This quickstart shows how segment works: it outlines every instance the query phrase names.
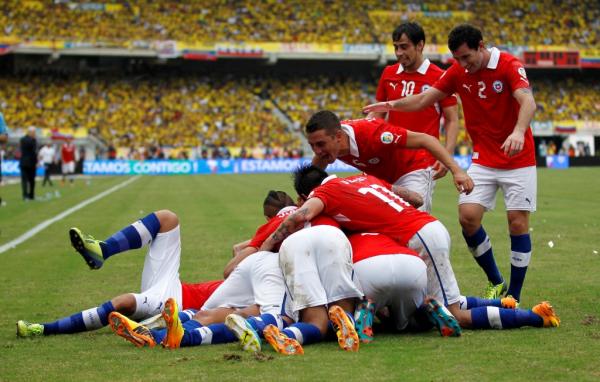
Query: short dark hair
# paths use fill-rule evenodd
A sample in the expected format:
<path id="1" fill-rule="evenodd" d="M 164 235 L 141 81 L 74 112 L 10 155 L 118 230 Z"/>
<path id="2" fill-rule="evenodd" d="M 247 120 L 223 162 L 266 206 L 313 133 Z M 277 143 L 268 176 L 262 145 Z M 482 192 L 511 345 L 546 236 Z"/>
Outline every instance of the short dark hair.
<path id="1" fill-rule="evenodd" d="M 337 129 L 341 129 L 341 123 L 339 117 L 334 113 L 330 111 L 326 110 L 321 110 L 312 115 L 305 127 L 306 134 L 309 134 L 319 130 L 324 129 L 329 135 L 333 135 Z"/>
<path id="2" fill-rule="evenodd" d="M 295 205 L 294 201 L 288 194 L 283 191 L 278 191 L 270 190 L 267 195 L 263 203 L 263 207 L 264 215 L 270 218 L 274 217 L 282 208 Z"/>
<path id="3" fill-rule="evenodd" d="M 415 46 L 421 41 L 425 42 L 425 33 L 422 27 L 418 23 L 414 22 L 407 22 L 403 23 L 396 27 L 392 34 L 392 40 L 395 41 L 399 40 L 401 38 L 402 34 L 406 34 L 408 38 Z"/>
<path id="4" fill-rule="evenodd" d="M 448 46 L 451 52 L 455 51 L 465 42 L 470 49 L 478 49 L 480 43 L 483 39 L 481 31 L 475 27 L 471 25 L 467 24 L 461 24 L 450 31 L 448 38 Z"/>
<path id="5" fill-rule="evenodd" d="M 313 189 L 317 187 L 321 184 L 323 180 L 329 176 L 327 172 L 322 169 L 315 166 L 311 164 L 305 164 L 307 165 L 302 165 L 295 170 L 293 174 L 294 182 L 294 187 L 298 195 L 305 197 L 311 193 Z"/>

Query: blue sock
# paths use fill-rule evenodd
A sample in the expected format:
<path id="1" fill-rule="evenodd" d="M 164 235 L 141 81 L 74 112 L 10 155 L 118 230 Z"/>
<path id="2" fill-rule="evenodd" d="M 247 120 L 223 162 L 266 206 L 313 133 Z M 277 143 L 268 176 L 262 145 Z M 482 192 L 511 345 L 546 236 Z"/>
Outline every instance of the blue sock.
<path id="1" fill-rule="evenodd" d="M 182 323 L 182 324 L 192 319 L 194 315 L 199 311 L 195 309 L 185 309 L 187 310 L 180 311 L 178 315 L 180 320 Z"/>
<path id="2" fill-rule="evenodd" d="M 469 310 L 474 308 L 481 307 L 489 306 L 502 308 L 501 299 L 487 299 L 471 296 L 460 296 L 459 305 L 461 310 Z"/>
<path id="3" fill-rule="evenodd" d="M 113 235 L 104 242 L 99 243 L 102 249 L 104 260 L 115 254 L 132 249 L 136 249 L 148 244 L 150 242 L 155 238 L 160 229 L 160 223 L 157 217 L 153 212 L 145 217 L 126 227 Z"/>
<path id="4" fill-rule="evenodd" d="M 194 346 L 212 344 L 219 344 L 233 342 L 237 341 L 237 339 L 232 331 L 227 328 L 224 323 L 220 323 L 203 326 L 198 322 L 194 320 L 191 320 L 183 324 L 184 331 L 184 335 L 181 342 L 181 347 Z"/>
<path id="5" fill-rule="evenodd" d="M 473 329 L 487 329 L 491 328 L 496 329 L 506 329 L 519 328 L 524 326 L 543 327 L 543 319 L 539 316 L 530 310 L 512 309 L 505 309 L 494 307 L 481 307 L 470 310 L 471 313 Z"/>
<path id="6" fill-rule="evenodd" d="M 44 328 L 44 335 L 63 334 L 69 334 L 81 332 L 98 329 L 107 325 L 108 323 L 108 315 L 115 310 L 110 300 L 100 306 L 76 313 L 68 317 L 63 318 L 53 322 L 43 324 Z"/>
<path id="7" fill-rule="evenodd" d="M 315 325 L 301 322 L 297 322 L 289 326 L 285 329 L 282 332 L 288 336 L 288 337 L 296 339 L 301 345 L 306 345 L 319 342 L 323 339 L 320 331 Z"/>
<path id="8" fill-rule="evenodd" d="M 159 329 L 152 329 L 150 330 L 154 339 L 156 343 L 156 344 L 160 344 L 166 336 L 167 330 L 163 328 Z"/>
<path id="9" fill-rule="evenodd" d="M 490 240 L 482 225 L 475 234 L 469 237 L 463 232 L 463 236 L 467 244 L 470 251 L 479 265 L 485 272 L 489 281 L 495 285 L 502 283 L 504 281 L 496 264 Z"/>
<path id="10" fill-rule="evenodd" d="M 248 317 L 247 321 L 260 337 L 263 337 L 263 331 L 266 326 L 270 324 L 276 326 L 280 331 L 288 325 L 284 320 L 282 320 L 280 316 L 266 313 L 256 317 Z"/>
<path id="11" fill-rule="evenodd" d="M 510 236 L 511 242 L 511 274 L 510 283 L 507 294 L 513 296 L 518 301 L 520 300 L 520 296 L 527 270 L 531 257 L 531 240 L 529 234 L 524 234 L 522 235 Z"/>

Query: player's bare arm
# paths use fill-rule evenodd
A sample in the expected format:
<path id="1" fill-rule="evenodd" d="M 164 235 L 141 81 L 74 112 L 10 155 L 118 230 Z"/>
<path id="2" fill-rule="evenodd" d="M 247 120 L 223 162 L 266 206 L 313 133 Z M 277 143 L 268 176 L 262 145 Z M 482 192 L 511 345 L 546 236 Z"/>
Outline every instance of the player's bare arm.
<path id="1" fill-rule="evenodd" d="M 387 117 L 387 113 L 385 112 L 370 112 L 366 117 L 367 119 L 371 119 L 375 118 L 384 119 Z"/>
<path id="2" fill-rule="evenodd" d="M 244 249 L 248 246 L 251 241 L 251 239 L 249 239 L 242 242 L 234 244 L 232 252 L 232 257 L 234 257 L 238 254 Z"/>
<path id="3" fill-rule="evenodd" d="M 362 111 L 365 115 L 373 112 L 386 113 L 393 110 L 408 112 L 421 110 L 441 100 L 447 96 L 447 94 L 433 87 L 422 93 L 391 101 L 381 102 L 376 103 L 365 106 Z"/>
<path id="4" fill-rule="evenodd" d="M 445 149 L 451 155 L 453 155 L 455 149 L 459 126 L 458 125 L 458 105 L 443 107 L 444 123 L 444 127 L 446 139 Z M 434 172 L 435 170 L 434 181 L 446 175 L 448 169 L 438 160 L 433 166 Z"/>
<path id="5" fill-rule="evenodd" d="M 460 193 L 464 192 L 469 195 L 474 186 L 472 179 L 463 171 L 437 139 L 427 134 L 407 131 L 408 135 L 407 136 L 406 147 L 411 148 L 425 148 L 453 174 L 454 182 L 455 186 Z"/>
<path id="6" fill-rule="evenodd" d="M 520 105 L 517 122 L 513 131 L 506 139 L 501 147 L 506 155 L 511 156 L 515 155 L 522 151 L 525 139 L 524 136 L 532 120 L 536 110 L 536 104 L 531 89 L 527 88 L 521 88 L 513 91 L 513 96 Z"/>
<path id="7" fill-rule="evenodd" d="M 248 246 L 237 253 L 227 264 L 224 269 L 224 278 L 227 278 L 231 273 L 236 268 L 239 263 L 249 256 L 257 252 L 257 248 Z"/>
<path id="8" fill-rule="evenodd" d="M 281 242 L 290 235 L 304 227 L 304 223 L 311 221 L 316 216 L 322 212 L 324 208 L 323 202 L 317 198 L 311 198 L 304 203 L 301 207 L 283 221 L 274 233 L 270 235 L 260 248 L 261 251 L 269 251 L 273 249 L 275 245 Z"/>
<path id="9" fill-rule="evenodd" d="M 421 195 L 402 186 L 396 185 L 392 185 L 392 191 L 414 207 L 417 208 L 421 207 L 423 204 L 423 199 Z"/>

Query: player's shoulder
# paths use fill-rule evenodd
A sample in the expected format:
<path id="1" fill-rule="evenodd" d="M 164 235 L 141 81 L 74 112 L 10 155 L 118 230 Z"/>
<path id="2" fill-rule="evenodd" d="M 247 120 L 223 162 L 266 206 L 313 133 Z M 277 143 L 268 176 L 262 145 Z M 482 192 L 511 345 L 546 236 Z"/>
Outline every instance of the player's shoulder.
<path id="1" fill-rule="evenodd" d="M 397 73 L 400 65 L 400 63 L 394 63 L 396 64 L 389 65 L 385 67 L 382 73 L 381 78 L 382 80 L 397 77 Z"/>

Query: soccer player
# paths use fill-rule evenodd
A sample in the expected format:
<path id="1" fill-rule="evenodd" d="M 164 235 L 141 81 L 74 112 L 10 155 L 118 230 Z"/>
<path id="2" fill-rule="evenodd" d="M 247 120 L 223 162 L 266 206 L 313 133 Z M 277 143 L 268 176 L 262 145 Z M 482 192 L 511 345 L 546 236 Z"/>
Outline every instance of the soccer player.
<path id="1" fill-rule="evenodd" d="M 373 118 L 340 121 L 336 114 L 330 111 L 323 110 L 316 113 L 310 118 L 305 127 L 308 141 L 315 155 L 312 162 L 316 166 L 323 169 L 338 159 L 366 173 L 382 179 L 391 184 L 395 184 L 404 175 L 414 170 L 411 163 L 406 161 L 405 154 L 410 149 L 418 149 L 425 148 L 447 168 L 452 172 L 456 188 L 459 192 L 470 193 L 473 188 L 473 180 L 458 166 L 450 155 L 437 139 L 427 134 L 414 132 L 391 124 L 381 119 Z"/>
<path id="2" fill-rule="evenodd" d="M 385 68 L 381 76 L 377 90 L 376 97 L 377 101 L 389 101 L 405 97 L 423 92 L 432 86 L 440 77 L 444 71 L 423 56 L 423 50 L 425 42 L 425 32 L 419 24 L 412 22 L 400 24 L 393 32 L 391 37 L 398 62 Z M 381 112 L 369 113 L 368 118 L 386 118 L 392 125 L 409 127 L 412 131 L 425 133 L 439 139 L 441 121 L 443 120 L 446 139 L 445 148 L 451 156 L 454 152 L 458 130 L 458 120 L 457 99 L 452 95 L 420 111 L 414 112 L 407 112 L 391 111 L 387 113 Z M 403 150 L 403 174 L 394 182 L 418 193 L 424 198 L 424 204 L 420 209 L 427 212 L 431 212 L 433 191 L 435 186 L 435 180 L 444 176 L 447 171 L 446 167 L 426 150 Z"/>
<path id="3" fill-rule="evenodd" d="M 376 103 L 365 107 L 363 112 L 413 111 L 420 110 L 437 102 L 454 93 L 460 96 L 464 111 L 466 128 L 473 142 L 473 163 L 468 172 L 477 186 L 472 194 L 459 196 L 459 218 L 465 240 L 476 261 L 486 274 L 489 282 L 484 297 L 492 298 L 507 294 L 519 300 L 531 254 L 531 241 L 529 233 L 529 216 L 536 208 L 536 167 L 534 143 L 530 126 L 536 107 L 524 67 L 516 58 L 495 48 L 485 49 L 481 32 L 471 25 L 460 25 L 449 32 L 448 45 L 456 61 L 432 87 L 423 93 L 394 101 Z M 511 275 L 509 289 L 494 260 L 491 242 L 482 224 L 484 212 L 494 208 L 496 192 L 500 188 L 503 192 L 511 243 Z"/>
<path id="4" fill-rule="evenodd" d="M 62 181 L 63 185 L 68 177 L 70 184 L 74 183 L 73 182 L 73 176 L 75 172 L 76 149 L 73 143 L 71 138 L 68 138 L 66 142 L 62 145 L 61 150 L 62 174 L 63 176 Z"/>
<path id="5" fill-rule="evenodd" d="M 480 320 L 473 318 L 473 310 L 466 311 L 460 310 L 461 295 L 449 259 L 449 248 L 450 242 L 448 233 L 441 223 L 427 213 L 416 210 L 390 190 L 388 185 L 378 179 L 368 175 L 353 176 L 348 178 L 337 178 L 314 166 L 304 166 L 295 171 L 295 185 L 301 195 L 309 195 L 307 202 L 295 212 L 286 218 L 280 227 L 265 242 L 261 248 L 265 250 L 282 240 L 317 215 L 323 213 L 335 218 L 345 230 L 352 232 L 378 232 L 388 236 L 400 244 L 415 250 L 426 263 L 428 270 L 428 294 L 448 307 L 449 312 L 457 318 L 463 327 L 486 327 L 485 325 L 500 325 L 504 328 L 525 326 L 558 326 L 559 321 L 550 305 L 545 302 L 537 305 L 523 316 L 513 309 L 509 312 L 493 307 L 487 307 Z M 492 313 L 487 313 L 490 308 L 495 308 Z M 440 305 L 438 309 L 445 311 L 444 307 Z"/>
<path id="6" fill-rule="evenodd" d="M 183 309 L 193 308 L 198 309 L 221 283 L 221 281 L 212 281 L 207 283 L 193 284 L 180 283 L 179 276 L 180 252 L 181 252 L 179 222 L 177 215 L 169 210 L 160 210 L 150 214 L 119 231 L 105 241 L 99 241 L 75 228 L 71 228 L 69 232 L 72 244 L 87 262 L 91 269 L 99 269 L 106 260 L 119 253 L 149 245 L 142 274 L 141 292 L 122 294 L 100 305 L 51 322 L 41 324 L 28 322 L 21 320 L 17 322 L 17 336 L 22 337 L 61 334 L 69 334 L 99 329 L 107 325 L 109 314 L 114 311 L 139 319 L 145 319 L 161 312 L 164 300 L 171 296 L 175 296 L 177 301 Z"/>

